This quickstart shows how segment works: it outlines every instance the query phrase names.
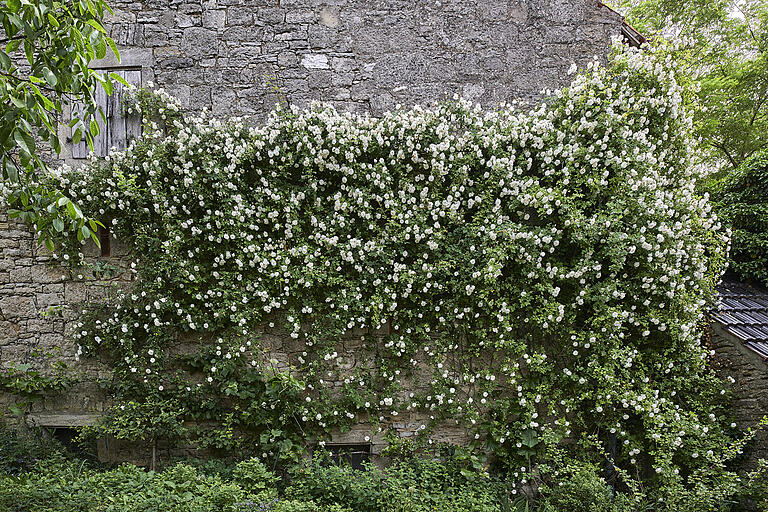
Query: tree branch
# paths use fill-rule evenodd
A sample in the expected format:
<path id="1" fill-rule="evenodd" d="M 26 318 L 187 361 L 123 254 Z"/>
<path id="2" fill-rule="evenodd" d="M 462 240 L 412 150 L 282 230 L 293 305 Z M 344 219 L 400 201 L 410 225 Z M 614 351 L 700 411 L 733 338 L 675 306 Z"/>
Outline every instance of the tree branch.
<path id="1" fill-rule="evenodd" d="M 734 169 L 738 168 L 738 164 L 727 149 L 724 144 L 716 142 L 710 142 L 711 145 L 717 149 L 723 152 L 730 162 Z"/>

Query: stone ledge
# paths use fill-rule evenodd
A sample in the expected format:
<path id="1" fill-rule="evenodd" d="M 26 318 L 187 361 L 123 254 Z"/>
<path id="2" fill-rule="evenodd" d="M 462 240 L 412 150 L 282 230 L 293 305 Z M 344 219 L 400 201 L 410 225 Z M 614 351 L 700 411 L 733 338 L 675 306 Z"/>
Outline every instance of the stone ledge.
<path id="1" fill-rule="evenodd" d="M 87 426 L 95 424 L 99 416 L 92 414 L 29 414 L 26 418 L 26 423 L 31 427 L 66 427 L 66 428 Z"/>

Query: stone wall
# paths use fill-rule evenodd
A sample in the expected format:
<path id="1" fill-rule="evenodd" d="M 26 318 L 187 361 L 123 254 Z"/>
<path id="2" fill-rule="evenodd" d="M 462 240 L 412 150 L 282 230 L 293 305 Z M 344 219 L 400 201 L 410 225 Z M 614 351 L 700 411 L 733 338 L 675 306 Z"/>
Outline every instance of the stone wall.
<path id="1" fill-rule="evenodd" d="M 712 322 L 710 329 L 711 345 L 715 351 L 714 364 L 719 375 L 723 378 L 733 377 L 734 381 L 732 390 L 734 395 L 732 411 L 739 428 L 755 427 L 768 412 L 768 365 L 761 356 L 747 348 L 740 340 L 727 332 L 716 322 Z M 768 431 L 764 428 L 758 431 L 754 441 L 750 443 L 746 451 L 747 459 L 744 468 L 754 469 L 759 459 L 768 457 Z"/>
<path id="2" fill-rule="evenodd" d="M 177 96 L 190 110 L 210 107 L 217 116 L 237 115 L 263 117 L 280 98 L 302 106 L 315 99 L 330 102 L 345 110 L 378 114 L 399 104 L 430 103 L 459 93 L 491 108 L 501 101 L 538 98 L 542 89 L 560 87 L 568 82 L 567 70 L 573 62 L 583 64 L 595 56 L 605 57 L 611 37 L 621 34 L 621 17 L 595 0 L 362 0 L 117 0 L 110 2 L 116 13 L 108 19 L 108 30 L 122 51 L 122 66 L 141 66 L 145 81 L 150 80 Z M 118 65 L 112 59 L 103 63 L 104 67 Z"/>
<path id="3" fill-rule="evenodd" d="M 245 116 L 260 120 L 280 101 L 302 106 L 313 100 L 329 102 L 344 110 L 378 114 L 399 104 L 429 103 L 459 94 L 489 107 L 519 98 L 530 103 L 540 97 L 541 89 L 563 87 L 568 81 L 567 68 L 607 54 L 611 38 L 621 33 L 621 17 L 595 0 L 370 0 L 111 0 L 115 13 L 107 18 L 106 27 L 121 49 L 122 62 L 107 58 L 95 67 L 141 69 L 143 84 L 153 81 L 180 99 L 187 110 L 198 111 L 206 107 L 219 117 Z M 53 359 L 68 363 L 85 376 L 86 382 L 53 399 L 35 405 L 27 422 L 51 426 L 79 425 L 96 416 L 109 402 L 89 380 L 104 373 L 95 363 L 76 360 L 76 347 L 68 338 L 68 329 L 84 304 L 102 299 L 112 288 L 130 282 L 130 271 L 108 280 L 85 280 L 69 275 L 62 266 L 51 266 L 48 257 L 37 247 L 29 231 L 0 212 L 0 369 L 24 362 L 46 369 Z M 415 416 L 388 419 L 388 424 L 402 436 L 411 436 L 425 420 Z M 334 442 L 361 442 L 371 429 L 363 424 Z M 466 433 L 447 424 L 436 438 L 461 443 Z M 131 256 L 113 246 L 111 261 L 125 267 Z M 279 345 L 272 352 L 280 361 L 290 361 L 291 351 Z M 71 145 L 65 145 L 63 158 L 73 164 L 83 161 L 71 159 Z M 0 394 L 0 410 L 14 398 Z M 349 356 L 355 365 L 356 350 L 351 347 Z M 374 442 L 379 449 L 383 441 L 379 436 Z M 35 355 L 51 353 L 51 358 Z"/>
<path id="4" fill-rule="evenodd" d="M 109 398 L 96 383 L 98 379 L 108 377 L 108 369 L 93 359 L 80 359 L 70 334 L 81 310 L 89 304 L 107 299 L 119 289 L 130 286 L 132 273 L 129 264 L 132 255 L 116 240 L 111 241 L 111 257 L 100 257 L 94 245 L 85 252 L 91 263 L 108 264 L 116 269 L 112 279 L 96 278 L 92 275 L 72 275 L 70 270 L 52 259 L 45 249 L 36 244 L 31 232 L 21 224 L 0 213 L 0 357 L 0 371 L 24 363 L 50 374 L 54 362 L 65 363 L 78 382 L 66 391 L 49 395 L 44 400 L 33 402 L 22 422 L 31 427 L 43 426 L 49 429 L 77 427 L 91 423 L 110 405 Z M 381 432 L 369 422 L 361 422 L 345 433 L 335 432 L 330 442 L 337 444 L 370 444 L 372 455 L 378 455 L 386 444 L 384 435 L 392 431 L 402 438 L 414 437 L 430 420 L 422 411 L 383 417 Z M 245 355 L 283 371 L 300 366 L 299 361 L 306 347 L 276 325 L 283 324 L 275 317 L 272 328 L 267 323 L 252 331 L 253 339 L 260 342 Z M 361 368 L 373 368 L 375 341 L 385 331 L 367 332 L 359 330 L 339 341 L 336 364 L 341 376 Z M 148 445 L 104 440 L 97 445 L 102 460 L 127 461 L 148 465 L 152 454 Z M 430 434 L 434 441 L 463 444 L 468 441 L 468 433 L 455 422 L 446 422 Z M 415 373 L 399 381 L 407 393 L 420 390 L 431 377 L 417 369 Z M 24 398 L 0 391 L 0 421 L 9 406 Z M 197 454 L 184 447 L 171 451 L 161 449 L 159 457 Z M 195 340 L 181 340 L 171 352 L 184 353 L 186 344 Z M 16 423 L 22 419 L 6 416 L 5 421 Z"/>
<path id="5" fill-rule="evenodd" d="M 33 406 L 33 413 L 51 416 L 47 421 L 62 426 L 68 422 L 74 425 L 82 423 L 78 416 L 96 414 L 105 408 L 105 398 L 97 388 L 86 383 L 104 374 L 104 369 L 93 363 L 78 360 L 76 347 L 69 335 L 74 321 L 84 306 L 103 299 L 131 281 L 131 273 L 125 270 L 117 272 L 114 277 L 96 279 L 92 276 L 74 275 L 65 267 L 53 261 L 46 249 L 37 244 L 31 232 L 20 222 L 9 219 L 7 213 L 0 209 L 0 370 L 26 363 L 37 369 L 50 372 L 54 362 L 63 363 L 73 369 L 84 383 L 78 384 L 63 396 L 55 396 Z M 130 256 L 119 243 L 113 243 L 112 257 L 103 259 L 101 263 L 107 263 L 126 270 Z M 18 398 L 0 392 L 0 416 L 9 404 Z M 98 256 L 96 247 L 90 243 L 86 253 L 92 257 Z"/>

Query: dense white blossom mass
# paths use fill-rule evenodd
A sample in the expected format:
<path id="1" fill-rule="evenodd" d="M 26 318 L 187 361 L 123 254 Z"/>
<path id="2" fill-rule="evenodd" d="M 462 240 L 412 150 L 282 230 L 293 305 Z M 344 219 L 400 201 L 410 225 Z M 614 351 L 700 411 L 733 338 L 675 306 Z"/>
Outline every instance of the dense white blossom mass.
<path id="1" fill-rule="evenodd" d="M 133 246 L 138 277 L 135 287 L 85 320 L 75 334 L 85 353 L 111 358 L 122 400 L 157 398 L 178 404 L 187 420 L 218 419 L 230 443 L 256 438 L 266 454 L 276 454 L 275 439 L 316 435 L 363 420 L 383 428 L 403 413 L 424 419 L 417 436 L 428 442 L 433 426 L 449 421 L 465 426 L 479 447 L 522 478 L 532 455 L 546 460 L 557 446 L 595 455 L 611 435 L 618 441 L 614 464 L 631 474 L 658 471 L 678 497 L 690 471 L 722 471 L 725 442 L 721 411 L 714 403 L 722 388 L 707 368 L 700 326 L 727 244 L 706 199 L 695 194 L 698 177 L 687 156 L 691 126 L 671 62 L 651 53 L 623 49 L 608 69 L 593 65 L 538 108 L 526 113 L 508 107 L 490 113 L 463 101 L 387 113 L 381 119 L 339 112 L 319 104 L 307 110 L 276 111 L 262 127 L 182 116 L 163 93 L 144 93 L 145 138 L 124 152 L 77 170 L 64 169 L 57 182 L 91 215 L 108 222 L 114 235 Z M 267 326 L 285 331 L 297 348 L 289 372 L 271 374 L 262 336 Z M 344 339 L 363 336 L 360 364 L 345 367 Z M 173 347 L 194 334 L 200 352 L 180 363 Z M 579 447 L 558 442 L 587 434 L 596 440 Z M 275 379 L 294 390 L 288 399 L 271 388 Z M 68 250 L 74 262 L 84 261 L 78 244 Z"/>

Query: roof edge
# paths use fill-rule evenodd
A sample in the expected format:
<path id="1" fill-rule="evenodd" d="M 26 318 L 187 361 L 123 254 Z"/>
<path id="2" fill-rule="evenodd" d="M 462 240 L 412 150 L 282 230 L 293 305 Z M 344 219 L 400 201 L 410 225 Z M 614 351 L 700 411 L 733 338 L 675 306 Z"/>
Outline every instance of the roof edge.
<path id="1" fill-rule="evenodd" d="M 617 11 L 600 0 L 598 0 L 598 5 L 607 9 L 614 13 L 621 18 L 621 34 L 627 44 L 634 47 L 638 48 L 648 40 L 648 39 L 626 21 L 626 18 Z"/>

